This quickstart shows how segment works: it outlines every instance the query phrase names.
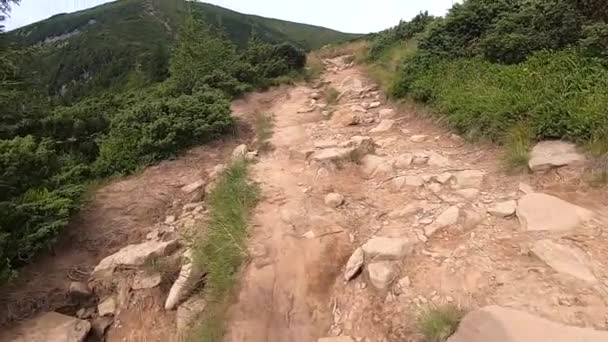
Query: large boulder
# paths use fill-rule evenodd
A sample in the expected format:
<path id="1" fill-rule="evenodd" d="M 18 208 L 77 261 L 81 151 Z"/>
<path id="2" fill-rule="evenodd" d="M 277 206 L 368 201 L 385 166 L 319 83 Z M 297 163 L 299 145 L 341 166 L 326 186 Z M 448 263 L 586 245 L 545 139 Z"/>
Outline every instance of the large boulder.
<path id="1" fill-rule="evenodd" d="M 468 313 L 462 321 L 456 333 L 449 338 L 447 342 L 542 342 L 546 341 L 555 342 L 603 342 L 608 341 L 608 332 L 594 330 L 590 328 L 582 328 L 569 326 L 542 318 L 525 312 L 498 306 L 489 306 Z"/>
<path id="2" fill-rule="evenodd" d="M 414 244 L 409 239 L 399 238 L 378 237 L 369 240 L 361 247 L 365 254 L 365 260 L 399 260 L 412 253 Z"/>
<path id="3" fill-rule="evenodd" d="M 91 324 L 87 321 L 53 312 L 50 312 L 20 323 L 16 329 L 0 334 L 0 341 L 25 342 L 83 342 L 91 329 Z"/>
<path id="4" fill-rule="evenodd" d="M 178 276 L 171 288 L 165 302 L 165 310 L 172 310 L 186 298 L 195 288 L 198 283 L 202 278 L 204 271 L 198 264 L 193 261 L 192 255 L 192 251 L 188 250 L 184 254 L 182 267 Z"/>
<path id="5" fill-rule="evenodd" d="M 569 275 L 587 282 L 591 284 L 597 283 L 597 279 L 593 274 L 589 265 L 589 260 L 583 251 L 575 247 L 571 247 L 555 243 L 550 240 L 540 240 L 535 243 L 532 249 L 532 252 L 557 272 Z"/>
<path id="6" fill-rule="evenodd" d="M 166 242 L 153 240 L 141 244 L 131 245 L 125 247 L 116 253 L 104 258 L 95 268 L 92 276 L 98 278 L 112 275 L 115 268 L 121 266 L 129 267 L 138 266 L 142 266 L 148 259 L 155 257 L 160 257 L 168 255 L 174 251 L 180 246 L 177 240 L 167 241 Z"/>
<path id="7" fill-rule="evenodd" d="M 562 200 L 556 197 L 540 193 L 532 193 L 524 196 L 519 200 L 517 210 L 517 215 L 522 226 L 525 230 L 532 231 L 541 231 L 545 230 L 552 231 L 567 231 L 575 228 L 592 217 L 593 213 L 588 210 Z"/>
<path id="8" fill-rule="evenodd" d="M 533 149 L 530 157 L 529 166 L 532 171 L 541 171 L 574 164 L 579 164 L 585 161 L 585 157 L 582 154 L 578 153 L 574 144 L 562 141 L 544 141 L 538 143 Z"/>

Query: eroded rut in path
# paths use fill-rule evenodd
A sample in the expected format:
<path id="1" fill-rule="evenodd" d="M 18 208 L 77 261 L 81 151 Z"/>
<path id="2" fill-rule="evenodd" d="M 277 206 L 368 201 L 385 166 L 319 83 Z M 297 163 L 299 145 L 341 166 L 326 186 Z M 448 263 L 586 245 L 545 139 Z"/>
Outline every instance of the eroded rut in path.
<path id="1" fill-rule="evenodd" d="M 262 184 L 264 199 L 255 212 L 250 249 L 253 261 L 244 269 L 237 301 L 230 310 L 228 341 L 313 341 L 326 336 L 349 336 L 356 341 L 422 341 L 415 324 L 418 311 L 429 306 L 456 305 L 468 311 L 496 303 L 565 324 L 605 329 L 608 321 L 606 299 L 608 248 L 603 242 L 602 218 L 608 204 L 605 193 L 580 181 L 581 167 L 567 167 L 529 175 L 506 176 L 499 159 L 500 149 L 490 145 L 472 145 L 413 111 L 389 104 L 377 87 L 364 76 L 364 71 L 337 58 L 326 62 L 328 68 L 318 88 L 300 86 L 289 89 L 283 97 L 275 98 L 269 112 L 275 115 L 274 151 L 262 157 L 255 166 L 254 179 Z M 326 107 L 322 93 L 331 86 L 341 92 L 337 104 Z M 346 282 L 343 275 L 348 258 L 361 245 L 351 263 L 354 280 Z M 560 212 L 555 214 L 552 208 L 559 204 Z"/>

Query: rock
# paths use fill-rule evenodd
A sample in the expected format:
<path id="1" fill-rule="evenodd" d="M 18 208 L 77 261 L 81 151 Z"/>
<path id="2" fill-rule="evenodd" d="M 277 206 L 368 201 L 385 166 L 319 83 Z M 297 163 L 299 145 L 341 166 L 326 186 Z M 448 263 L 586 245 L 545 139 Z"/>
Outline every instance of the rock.
<path id="1" fill-rule="evenodd" d="M 91 324 L 87 321 L 53 312 L 49 312 L 28 320 L 21 322 L 16 328 L 0 334 L 0 340 L 4 341 L 19 342 L 81 342 L 85 340 L 91 329 Z"/>
<path id="2" fill-rule="evenodd" d="M 329 162 L 353 161 L 352 155 L 355 150 L 354 148 L 329 148 L 319 151 L 315 152 L 313 151 L 312 157 L 311 157 L 313 161 L 324 163 Z"/>
<path id="3" fill-rule="evenodd" d="M 371 137 L 359 136 L 354 136 L 349 141 L 339 144 L 339 147 L 331 148 L 327 148 L 323 150 L 312 153 L 312 160 L 319 162 L 329 162 L 352 161 L 356 161 L 362 158 L 366 155 L 375 151 L 375 143 Z"/>
<path id="4" fill-rule="evenodd" d="M 514 215 L 517 207 L 517 205 L 516 201 L 512 200 L 510 201 L 502 202 L 495 204 L 495 205 L 488 209 L 488 213 L 496 217 L 503 218 L 505 218 Z"/>
<path id="5" fill-rule="evenodd" d="M 77 311 L 76 316 L 77 318 L 82 319 L 87 319 L 91 318 L 96 315 L 96 311 L 95 308 L 94 308 L 88 307 L 90 308 L 82 308 Z"/>
<path id="6" fill-rule="evenodd" d="M 310 94 L 309 97 L 311 99 L 318 100 L 322 98 L 321 94 L 317 92 L 314 92 Z"/>
<path id="7" fill-rule="evenodd" d="M 385 175 L 390 174 L 393 170 L 393 166 L 389 163 L 383 158 L 372 154 L 364 156 L 361 160 L 362 168 L 363 173 L 369 178 L 373 178 L 379 175 Z"/>
<path id="8" fill-rule="evenodd" d="M 107 329 L 111 326 L 114 321 L 114 317 L 96 317 L 92 322 L 92 330 L 93 334 L 97 339 L 99 341 L 104 341 L 105 339 L 105 334 Z"/>
<path id="9" fill-rule="evenodd" d="M 367 109 L 359 105 L 352 105 L 350 108 L 350 110 L 357 113 L 361 113 L 363 114 L 367 113 Z"/>
<path id="10" fill-rule="evenodd" d="M 190 194 L 197 190 L 198 190 L 204 187 L 206 184 L 205 180 L 201 179 L 197 181 L 187 185 L 181 188 L 181 191 L 186 194 Z"/>
<path id="11" fill-rule="evenodd" d="M 218 164 L 209 172 L 209 176 L 211 179 L 215 179 L 217 178 L 223 173 L 226 168 L 227 167 L 223 164 Z"/>
<path id="12" fill-rule="evenodd" d="M 417 143 L 423 142 L 427 140 L 428 136 L 426 135 L 415 135 L 410 138 L 410 141 Z"/>
<path id="13" fill-rule="evenodd" d="M 405 179 L 405 185 L 409 187 L 417 188 L 420 187 L 424 185 L 424 181 L 422 177 L 420 176 L 406 176 Z"/>
<path id="14" fill-rule="evenodd" d="M 380 133 L 388 131 L 392 128 L 395 122 L 394 120 L 387 119 L 383 119 L 378 126 L 370 130 L 370 133 Z"/>
<path id="15" fill-rule="evenodd" d="M 446 210 L 441 213 L 435 220 L 433 224 L 425 227 L 425 235 L 428 237 L 432 236 L 435 232 L 443 228 L 456 224 L 460 215 L 460 210 L 458 206 L 452 206 Z"/>
<path id="16" fill-rule="evenodd" d="M 576 151 L 576 147 L 574 144 L 562 141 L 544 141 L 538 143 L 532 150 L 529 163 L 530 169 L 535 172 L 547 170 L 553 168 L 576 164 L 579 164 L 585 161 L 585 157 Z"/>
<path id="17" fill-rule="evenodd" d="M 259 155 L 259 151 L 251 151 L 246 153 L 245 158 L 248 161 L 254 161 Z"/>
<path id="18" fill-rule="evenodd" d="M 232 157 L 233 160 L 241 159 L 245 158 L 248 149 L 247 145 L 243 144 L 238 146 L 233 150 Z"/>
<path id="19" fill-rule="evenodd" d="M 429 166 L 440 167 L 446 167 L 450 165 L 449 159 L 435 152 L 430 151 L 432 152 L 427 152 L 428 156 L 429 156 L 428 163 Z"/>
<path id="20" fill-rule="evenodd" d="M 423 211 L 423 206 L 422 204 L 418 202 L 414 202 L 407 205 L 402 209 L 393 211 L 388 214 L 389 219 L 394 219 L 403 218 L 417 214 Z"/>
<path id="21" fill-rule="evenodd" d="M 423 179 L 424 183 L 428 183 L 431 182 L 432 178 L 432 176 L 427 174 L 425 174 L 420 177 Z"/>
<path id="22" fill-rule="evenodd" d="M 453 176 L 451 173 L 447 172 L 446 172 L 439 175 L 434 177 L 434 178 L 437 182 L 441 184 L 445 184 L 449 182 L 452 178 Z"/>
<path id="23" fill-rule="evenodd" d="M 484 171 L 474 170 L 464 170 L 466 171 L 461 171 L 455 174 L 457 188 L 461 189 L 466 188 L 479 188 L 482 186 L 485 175 Z"/>
<path id="24" fill-rule="evenodd" d="M 523 229 L 530 231 L 540 231 L 544 230 L 553 231 L 567 231 L 575 228 L 584 222 L 592 218 L 593 213 L 585 209 L 552 196 L 540 193 L 532 193 L 524 196 L 519 200 L 516 212 Z"/>
<path id="25" fill-rule="evenodd" d="M 177 310 L 176 315 L 176 319 L 177 331 L 180 333 L 186 332 L 192 325 L 196 320 L 201 313 L 203 313 L 207 306 L 207 303 L 205 299 L 197 296 L 193 296 L 185 302 L 180 305 Z"/>
<path id="26" fill-rule="evenodd" d="M 428 163 L 429 158 L 426 154 L 422 154 L 418 153 L 414 155 L 414 157 L 412 163 L 414 165 L 420 166 L 425 165 Z"/>
<path id="27" fill-rule="evenodd" d="M 595 330 L 590 328 L 580 328 L 557 323 L 525 312 L 498 306 L 489 306 L 468 313 L 461 322 L 455 334 L 450 337 L 446 342 L 538 342 L 542 341 L 561 342 L 603 342 L 608 341 L 608 332 Z"/>
<path id="28" fill-rule="evenodd" d="M 345 199 L 343 195 L 336 193 L 331 193 L 326 195 L 324 200 L 325 204 L 326 205 L 333 208 L 337 208 L 343 204 Z"/>
<path id="29" fill-rule="evenodd" d="M 316 342 L 356 342 L 349 336 L 339 336 L 337 337 L 327 337 L 318 339 L 318 341 Z"/>
<path id="30" fill-rule="evenodd" d="M 92 296 L 92 292 L 88 285 L 88 284 L 81 282 L 71 282 L 69 286 L 68 292 L 70 296 L 70 297 L 76 300 L 81 300 L 90 298 Z"/>
<path id="31" fill-rule="evenodd" d="M 354 113 L 349 110 L 342 109 L 333 113 L 333 114 L 329 122 L 332 127 L 337 128 L 346 127 L 354 125 L 358 125 L 361 121 L 361 117 L 357 114 Z"/>
<path id="32" fill-rule="evenodd" d="M 365 254 L 365 259 L 377 261 L 382 260 L 399 260 L 412 253 L 414 244 L 410 240 L 402 238 L 396 238 L 378 237 L 369 240 L 361 247 Z"/>
<path id="33" fill-rule="evenodd" d="M 100 317 L 114 315 L 116 311 L 116 301 L 114 297 L 108 297 L 98 305 L 98 313 Z"/>
<path id="34" fill-rule="evenodd" d="M 557 272 L 566 274 L 578 278 L 591 284 L 595 284 L 598 282 L 596 277 L 593 274 L 589 265 L 589 260 L 583 251 L 577 248 L 563 245 L 555 243 L 550 240 L 541 240 L 536 242 L 531 250 L 534 254 L 546 263 Z"/>
<path id="35" fill-rule="evenodd" d="M 354 153 L 358 155 L 358 157 L 362 157 L 368 154 L 375 153 L 375 144 L 373 138 L 366 136 L 354 136 L 349 140 L 340 144 L 339 147 L 348 148 L 355 148 Z"/>
<path id="36" fill-rule="evenodd" d="M 464 213 L 464 221 L 463 226 L 465 230 L 470 230 L 475 228 L 485 220 L 485 215 L 482 214 L 474 210 L 465 210 Z"/>
<path id="37" fill-rule="evenodd" d="M 132 290 L 149 289 L 153 288 L 157 286 L 162 282 L 162 278 L 161 274 L 157 273 L 152 274 L 148 274 L 144 272 L 138 272 L 133 279 L 131 286 Z"/>
<path id="38" fill-rule="evenodd" d="M 314 147 L 318 149 L 323 149 L 337 147 L 339 143 L 334 140 L 318 140 L 314 142 Z"/>
<path id="39" fill-rule="evenodd" d="M 369 108 L 372 109 L 380 107 L 382 104 L 381 102 L 377 101 L 373 102 L 372 101 L 369 105 Z"/>
<path id="40" fill-rule="evenodd" d="M 369 264 L 367 267 L 368 274 L 370 282 L 372 286 L 379 290 L 386 290 L 395 279 L 396 275 L 396 271 L 393 262 L 387 261 L 379 261 Z"/>
<path id="41" fill-rule="evenodd" d="M 395 110 L 391 109 L 381 109 L 379 112 L 379 117 L 381 120 L 386 119 L 392 119 L 395 115 Z"/>
<path id="42" fill-rule="evenodd" d="M 203 269 L 200 266 L 193 262 L 191 250 L 187 250 L 184 254 L 184 260 L 178 277 L 172 286 L 165 302 L 165 310 L 172 310 L 191 293 L 201 279 L 204 273 Z"/>
<path id="43" fill-rule="evenodd" d="M 149 258 L 166 256 L 176 250 L 180 246 L 177 240 L 168 241 L 166 242 L 153 240 L 140 244 L 134 245 L 130 245 L 121 249 L 120 251 L 105 258 L 96 266 L 93 272 L 93 277 L 99 278 L 112 275 L 115 268 L 119 266 L 125 266 L 130 267 L 143 265 Z"/>
<path id="44" fill-rule="evenodd" d="M 432 192 L 436 194 L 440 192 L 441 192 L 441 185 L 437 183 L 433 183 L 428 185 L 428 189 Z"/>
<path id="45" fill-rule="evenodd" d="M 529 185 L 524 183 L 520 183 L 519 186 L 518 190 L 524 194 L 530 194 L 535 192 L 533 188 Z"/>
<path id="46" fill-rule="evenodd" d="M 346 267 L 344 274 L 344 280 L 349 281 L 355 277 L 363 266 L 365 258 L 365 254 L 362 248 L 357 248 L 353 253 L 347 262 Z"/>
<path id="47" fill-rule="evenodd" d="M 480 191 L 477 189 L 461 189 L 456 191 L 455 190 L 455 194 L 459 196 L 468 200 L 476 200 L 479 195 Z"/>
<path id="48" fill-rule="evenodd" d="M 406 276 L 402 278 L 398 281 L 398 284 L 401 289 L 405 289 L 410 287 L 411 283 L 410 278 L 407 276 Z"/>
<path id="49" fill-rule="evenodd" d="M 172 224 L 176 221 L 176 217 L 172 215 L 168 216 L 167 216 L 164 222 L 164 223 L 168 225 Z"/>
<path id="50" fill-rule="evenodd" d="M 413 161 L 413 155 L 410 153 L 406 153 L 397 157 L 394 164 L 395 168 L 402 170 L 405 169 L 409 168 Z"/>

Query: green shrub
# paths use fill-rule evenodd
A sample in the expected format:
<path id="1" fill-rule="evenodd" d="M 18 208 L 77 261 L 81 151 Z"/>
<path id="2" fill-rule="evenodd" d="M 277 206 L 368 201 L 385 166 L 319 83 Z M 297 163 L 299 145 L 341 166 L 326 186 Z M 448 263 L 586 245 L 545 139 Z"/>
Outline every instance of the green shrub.
<path id="1" fill-rule="evenodd" d="M 463 314 L 461 310 L 455 306 L 451 305 L 445 305 L 447 306 L 435 307 L 430 307 L 422 310 L 419 315 L 417 323 L 420 331 L 423 334 L 425 342 L 445 342 L 457 329 Z"/>
<path id="2" fill-rule="evenodd" d="M 227 130 L 233 123 L 231 116 L 229 101 L 219 92 L 207 89 L 191 95 L 185 95 L 175 98 L 163 98 L 156 100 L 143 101 L 130 108 L 119 112 L 112 118 L 110 132 L 101 141 L 99 158 L 96 162 L 97 172 L 102 175 L 129 172 L 142 165 L 173 156 L 182 149 L 197 143 L 204 143 L 216 138 Z"/>

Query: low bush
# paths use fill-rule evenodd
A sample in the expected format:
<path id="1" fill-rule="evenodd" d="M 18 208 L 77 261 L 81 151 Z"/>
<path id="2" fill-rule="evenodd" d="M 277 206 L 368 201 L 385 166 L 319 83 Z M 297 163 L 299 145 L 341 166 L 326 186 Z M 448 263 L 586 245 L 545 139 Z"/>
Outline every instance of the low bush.
<path id="1" fill-rule="evenodd" d="M 452 305 L 445 305 L 447 306 L 433 307 L 429 307 L 422 310 L 419 315 L 418 320 L 418 327 L 423 336 L 425 342 L 445 342 L 456 330 L 463 316 L 462 310 Z"/>

